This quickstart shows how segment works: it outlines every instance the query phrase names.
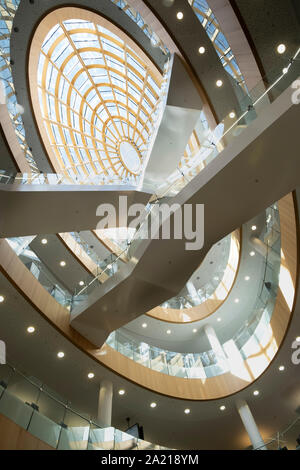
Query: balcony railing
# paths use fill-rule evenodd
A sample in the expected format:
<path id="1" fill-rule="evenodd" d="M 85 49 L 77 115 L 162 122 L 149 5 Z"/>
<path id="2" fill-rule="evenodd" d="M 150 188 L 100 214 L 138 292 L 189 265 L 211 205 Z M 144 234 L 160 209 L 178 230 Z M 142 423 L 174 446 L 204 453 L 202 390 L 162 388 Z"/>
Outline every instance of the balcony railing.
<path id="1" fill-rule="evenodd" d="M 29 378 L 10 365 L 1 365 L 0 370 L 0 413 L 11 420 L 34 436 L 57 450 L 138 450 L 167 449 L 162 447 L 134 437 L 113 427 L 102 428 L 89 417 L 75 410 L 71 403 L 60 398 L 44 384 L 37 379 Z"/>

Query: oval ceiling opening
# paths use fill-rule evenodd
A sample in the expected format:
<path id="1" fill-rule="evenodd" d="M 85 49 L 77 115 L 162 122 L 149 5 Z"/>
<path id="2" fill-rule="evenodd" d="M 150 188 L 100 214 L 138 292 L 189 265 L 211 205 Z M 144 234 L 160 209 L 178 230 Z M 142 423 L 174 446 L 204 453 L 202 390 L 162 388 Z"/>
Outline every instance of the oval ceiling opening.
<path id="1" fill-rule="evenodd" d="M 137 183 L 153 132 L 156 113 L 159 104 L 162 76 L 144 52 L 122 31 L 107 20 L 92 12 L 78 8 L 62 8 L 52 12 L 41 21 L 35 33 L 31 44 L 29 66 L 29 79 L 31 98 L 38 128 L 49 158 L 56 172 L 81 181 L 91 181 L 96 178 L 97 182 L 107 184 L 115 182 Z"/>

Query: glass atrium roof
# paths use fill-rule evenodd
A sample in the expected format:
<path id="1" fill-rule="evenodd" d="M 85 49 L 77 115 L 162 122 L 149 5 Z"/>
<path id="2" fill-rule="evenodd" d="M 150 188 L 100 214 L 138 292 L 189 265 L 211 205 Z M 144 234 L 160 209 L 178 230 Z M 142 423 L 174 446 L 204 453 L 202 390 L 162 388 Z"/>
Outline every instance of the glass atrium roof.
<path id="1" fill-rule="evenodd" d="M 162 77 L 150 63 L 145 63 L 137 53 L 127 44 L 125 34 L 120 37 L 95 22 L 71 18 L 52 27 L 43 42 L 39 56 L 37 74 L 40 113 L 46 132 L 51 152 L 50 158 L 56 169 L 72 177 L 91 177 L 102 174 L 104 182 L 126 182 L 134 184 L 141 172 L 153 131 L 159 102 Z"/>

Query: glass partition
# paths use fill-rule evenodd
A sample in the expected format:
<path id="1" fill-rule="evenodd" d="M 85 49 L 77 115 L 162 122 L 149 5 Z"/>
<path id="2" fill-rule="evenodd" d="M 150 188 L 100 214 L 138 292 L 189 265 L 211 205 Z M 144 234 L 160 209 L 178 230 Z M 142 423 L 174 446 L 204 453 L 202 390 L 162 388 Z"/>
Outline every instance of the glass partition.
<path id="1" fill-rule="evenodd" d="M 26 141 L 22 115 L 24 111 L 18 104 L 12 77 L 10 54 L 10 35 L 12 28 L 14 17 L 20 3 L 20 0 L 1 0 L 0 3 L 0 79 L 2 86 L 2 90 L 9 114 L 18 141 L 26 159 L 30 167 L 31 171 L 35 172 L 39 171 L 36 164 L 31 150 Z"/>
<path id="2" fill-rule="evenodd" d="M 28 432 L 57 450 L 124 450 L 153 449 L 166 449 L 166 448 L 135 438 L 113 427 L 102 428 L 89 417 L 84 416 L 70 407 L 66 401 L 58 397 L 56 393 L 48 389 L 48 387 L 35 378 L 29 378 L 10 365 L 0 365 L 0 413 L 13 421 Z"/>
<path id="3" fill-rule="evenodd" d="M 207 378 L 223 374 L 231 370 L 233 366 L 230 361 L 230 356 L 232 352 L 232 344 L 240 362 L 249 359 L 254 350 L 260 350 L 266 338 L 270 333 L 270 323 L 277 296 L 281 258 L 280 257 L 280 224 L 278 208 L 276 204 L 266 210 L 266 225 L 259 237 L 265 249 L 264 258 L 264 268 L 254 309 L 244 325 L 236 333 L 231 340 L 223 345 L 224 349 L 227 353 L 227 359 L 224 360 L 224 356 L 219 356 L 212 350 L 201 353 L 183 353 L 168 351 L 150 345 L 144 342 L 139 342 L 127 336 L 121 329 L 112 333 L 107 340 L 108 345 L 130 359 L 144 366 L 156 371 L 173 376 L 188 378 Z"/>

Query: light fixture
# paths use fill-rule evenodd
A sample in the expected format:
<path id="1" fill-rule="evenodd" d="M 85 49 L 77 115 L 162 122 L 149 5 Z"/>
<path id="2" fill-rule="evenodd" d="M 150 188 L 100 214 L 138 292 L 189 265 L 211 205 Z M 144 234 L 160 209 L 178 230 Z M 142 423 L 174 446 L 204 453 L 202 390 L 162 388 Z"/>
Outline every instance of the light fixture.
<path id="1" fill-rule="evenodd" d="M 35 329 L 33 326 L 31 326 L 27 328 L 27 332 L 31 334 L 34 333 Z"/>
<path id="2" fill-rule="evenodd" d="M 259 395 L 259 391 L 257 390 L 256 389 L 253 393 L 254 396 L 258 396 Z"/>
<path id="3" fill-rule="evenodd" d="M 221 322 L 222 319 L 220 317 L 216 320 L 219 322 Z"/>
<path id="4" fill-rule="evenodd" d="M 171 334 L 171 330 L 167 330 L 166 332 L 167 334 Z"/>
<path id="5" fill-rule="evenodd" d="M 61 267 L 65 267 L 66 266 L 66 262 L 65 261 L 61 261 L 60 264 Z"/>
<path id="6" fill-rule="evenodd" d="M 234 119 L 236 116 L 235 112 L 233 111 L 229 113 L 229 117 L 232 119 Z"/>
<path id="7" fill-rule="evenodd" d="M 284 371 L 285 369 L 286 368 L 282 365 L 280 366 L 279 367 L 279 371 Z"/>
<path id="8" fill-rule="evenodd" d="M 277 51 L 279 54 L 283 54 L 286 50 L 286 48 L 285 44 L 280 44 L 279 46 L 278 44 Z"/>
<path id="9" fill-rule="evenodd" d="M 299 335 L 296 339 L 296 341 L 300 343 L 300 337 Z"/>
<path id="10" fill-rule="evenodd" d="M 223 411 L 227 408 L 223 405 L 221 407 L 220 405 L 220 410 Z"/>
<path id="11" fill-rule="evenodd" d="M 5 299 L 5 297 L 1 295 L 0 296 L 0 303 L 2 303 Z"/>
<path id="12" fill-rule="evenodd" d="M 234 301 L 235 303 L 239 303 L 239 299 L 237 297 Z"/>
<path id="13" fill-rule="evenodd" d="M 250 280 L 250 276 L 245 276 L 244 280 L 245 278 L 245 281 L 249 281 Z"/>
<path id="14" fill-rule="evenodd" d="M 193 329 L 193 333 L 196 333 L 197 331 L 197 329 Z"/>
<path id="15" fill-rule="evenodd" d="M 223 82 L 222 80 L 221 80 L 217 80 L 216 82 L 216 86 L 220 88 L 221 86 L 222 88 Z"/>
<path id="16" fill-rule="evenodd" d="M 154 402 L 152 402 L 150 405 L 151 408 L 154 408 L 158 405 Z"/>
<path id="17" fill-rule="evenodd" d="M 206 47 L 203 46 L 199 47 L 198 51 L 200 54 L 204 54 L 205 52 L 205 48 Z"/>
<path id="18" fill-rule="evenodd" d="M 84 284 L 84 281 L 80 281 L 79 284 L 81 286 L 85 285 Z"/>
<path id="19" fill-rule="evenodd" d="M 93 379 L 95 376 L 95 374 L 91 372 L 89 374 L 88 372 L 88 377 L 89 379 Z"/>
<path id="20" fill-rule="evenodd" d="M 252 225 L 251 230 L 254 231 L 258 228 L 257 227 L 256 225 Z"/>
<path id="21" fill-rule="evenodd" d="M 255 256 L 255 252 L 253 251 L 251 251 L 250 254 L 251 257 Z"/>
<path id="22" fill-rule="evenodd" d="M 178 13 L 177 11 L 177 15 L 176 15 L 178 20 L 182 20 L 184 15 L 183 14 L 180 10 Z"/>
<path id="23" fill-rule="evenodd" d="M 121 396 L 125 395 L 125 390 L 124 389 L 120 389 L 118 392 L 119 395 Z"/>
<path id="24" fill-rule="evenodd" d="M 288 72 L 288 67 L 284 67 L 286 68 L 283 68 L 282 72 L 283 74 L 287 74 Z"/>
<path id="25" fill-rule="evenodd" d="M 41 242 L 44 246 L 45 245 L 48 243 L 48 240 L 44 238 L 44 239 L 41 240 Z"/>
<path id="26" fill-rule="evenodd" d="M 58 352 L 57 357 L 59 358 L 63 358 L 65 356 L 64 352 Z"/>
<path id="27" fill-rule="evenodd" d="M 143 328 L 147 328 L 147 323 L 143 323 L 142 326 Z"/>
<path id="28" fill-rule="evenodd" d="M 108 269 L 111 269 L 112 267 L 111 263 L 110 265 L 109 263 L 107 266 Z"/>
<path id="29" fill-rule="evenodd" d="M 189 410 L 188 408 L 184 410 L 185 415 L 186 414 L 190 414 L 190 408 Z"/>
<path id="30" fill-rule="evenodd" d="M 219 281 L 219 277 L 217 276 L 215 276 L 214 279 L 215 281 Z"/>

